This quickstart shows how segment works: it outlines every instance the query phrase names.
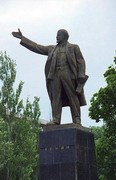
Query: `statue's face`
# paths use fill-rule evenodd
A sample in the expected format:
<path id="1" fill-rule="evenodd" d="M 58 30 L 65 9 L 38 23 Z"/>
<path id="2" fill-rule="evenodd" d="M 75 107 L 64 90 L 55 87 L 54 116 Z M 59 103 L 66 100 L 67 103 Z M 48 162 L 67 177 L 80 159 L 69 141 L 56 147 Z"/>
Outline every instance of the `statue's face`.
<path id="1" fill-rule="evenodd" d="M 61 43 L 65 38 L 65 36 L 63 32 L 62 31 L 58 31 L 57 34 L 56 38 L 57 42 L 57 43 Z"/>

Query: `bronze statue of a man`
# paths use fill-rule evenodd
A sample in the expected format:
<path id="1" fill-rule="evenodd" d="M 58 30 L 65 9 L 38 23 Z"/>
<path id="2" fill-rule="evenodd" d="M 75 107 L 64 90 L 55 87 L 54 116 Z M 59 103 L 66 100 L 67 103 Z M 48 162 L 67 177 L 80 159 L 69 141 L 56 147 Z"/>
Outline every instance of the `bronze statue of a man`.
<path id="1" fill-rule="evenodd" d="M 63 29 L 60 29 L 57 33 L 56 39 L 57 41 L 57 45 L 52 45 L 46 46 L 40 45 L 30 40 L 23 36 L 20 30 L 17 31 L 19 32 L 12 32 L 13 36 L 17 38 L 22 39 L 21 40 L 20 44 L 32 51 L 39 54 L 46 55 L 48 56 L 46 63 L 45 68 L 46 83 L 47 89 L 51 103 L 52 110 L 52 114 L 53 120 L 49 123 L 52 124 L 60 124 L 61 118 L 62 107 L 69 106 L 70 106 L 73 122 L 74 123 L 76 123 L 81 124 L 81 120 L 80 107 L 86 105 L 86 101 L 85 99 L 83 87 L 88 77 L 85 73 L 85 62 L 81 52 L 79 46 L 74 44 L 70 44 L 68 41 L 69 35 L 67 31 Z"/>

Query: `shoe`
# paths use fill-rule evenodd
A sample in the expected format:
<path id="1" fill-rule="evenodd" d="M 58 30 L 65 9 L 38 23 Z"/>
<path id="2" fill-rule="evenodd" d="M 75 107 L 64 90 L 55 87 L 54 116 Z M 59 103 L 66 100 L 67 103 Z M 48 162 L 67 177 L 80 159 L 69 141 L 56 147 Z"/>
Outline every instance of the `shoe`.
<path id="1" fill-rule="evenodd" d="M 82 125 L 81 124 L 81 120 L 80 117 L 75 117 L 73 121 L 73 123 L 78 124 Z"/>

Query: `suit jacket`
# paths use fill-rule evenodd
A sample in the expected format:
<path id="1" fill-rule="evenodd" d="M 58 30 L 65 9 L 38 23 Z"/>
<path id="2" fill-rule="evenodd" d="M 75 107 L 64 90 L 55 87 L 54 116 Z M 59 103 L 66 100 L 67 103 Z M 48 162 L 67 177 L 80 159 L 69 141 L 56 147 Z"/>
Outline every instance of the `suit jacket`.
<path id="1" fill-rule="evenodd" d="M 50 82 L 50 79 L 53 79 L 54 77 L 56 61 L 56 53 L 54 53 L 56 48 L 57 48 L 57 45 L 53 45 L 45 46 L 40 45 L 30 40 L 23 36 L 21 40 L 20 44 L 32 51 L 39 54 L 46 55 L 48 56 L 45 67 L 46 83 L 47 88 L 50 99 L 52 101 Z M 74 75 L 75 81 L 78 87 L 79 78 L 84 77 L 85 77 L 86 80 L 85 69 L 85 62 L 81 52 L 79 46 L 74 44 L 69 44 L 71 43 L 67 42 L 66 47 L 66 55 L 68 63 L 69 66 L 71 70 Z M 82 90 L 80 94 L 77 94 L 78 97 L 80 102 L 80 106 L 86 105 L 86 99 L 85 101 L 84 91 L 82 87 Z M 66 96 L 65 91 L 63 95 L 62 106 L 69 106 L 68 98 Z"/>

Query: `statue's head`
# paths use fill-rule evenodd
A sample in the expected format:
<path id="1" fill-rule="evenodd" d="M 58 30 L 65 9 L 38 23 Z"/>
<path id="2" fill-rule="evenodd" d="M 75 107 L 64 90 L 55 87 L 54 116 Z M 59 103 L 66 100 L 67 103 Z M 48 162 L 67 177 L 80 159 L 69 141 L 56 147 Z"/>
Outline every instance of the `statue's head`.
<path id="1" fill-rule="evenodd" d="M 61 30 L 58 30 L 56 38 L 58 44 L 59 43 L 60 43 L 68 40 L 69 36 L 68 32 L 66 31 L 68 30 L 63 29 L 59 29 Z"/>

